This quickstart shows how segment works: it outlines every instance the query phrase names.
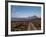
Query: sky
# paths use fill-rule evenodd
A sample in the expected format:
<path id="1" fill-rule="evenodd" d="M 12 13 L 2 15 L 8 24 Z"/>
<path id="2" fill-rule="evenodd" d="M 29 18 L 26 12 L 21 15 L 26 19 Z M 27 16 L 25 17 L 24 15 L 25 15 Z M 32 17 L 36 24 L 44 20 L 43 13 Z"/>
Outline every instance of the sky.
<path id="1" fill-rule="evenodd" d="M 24 18 L 29 17 L 36 16 L 40 17 L 41 15 L 41 7 L 39 6 L 23 6 L 15 5 L 11 5 L 11 17 L 14 18 Z"/>

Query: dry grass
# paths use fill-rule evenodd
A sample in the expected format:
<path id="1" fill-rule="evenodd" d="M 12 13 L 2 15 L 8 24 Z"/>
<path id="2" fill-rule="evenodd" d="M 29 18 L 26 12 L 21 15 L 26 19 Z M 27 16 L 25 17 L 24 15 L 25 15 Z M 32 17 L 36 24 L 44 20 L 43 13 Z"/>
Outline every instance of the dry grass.
<path id="1" fill-rule="evenodd" d="M 37 20 L 35 20 L 29 21 L 12 21 L 11 24 L 11 31 L 27 31 L 28 29 L 28 25 L 30 24 L 30 30 L 40 30 L 41 28 L 41 19 Z M 33 27 L 33 26 L 29 23 L 31 23 L 35 26 Z M 36 29 L 33 28 L 35 27 Z"/>

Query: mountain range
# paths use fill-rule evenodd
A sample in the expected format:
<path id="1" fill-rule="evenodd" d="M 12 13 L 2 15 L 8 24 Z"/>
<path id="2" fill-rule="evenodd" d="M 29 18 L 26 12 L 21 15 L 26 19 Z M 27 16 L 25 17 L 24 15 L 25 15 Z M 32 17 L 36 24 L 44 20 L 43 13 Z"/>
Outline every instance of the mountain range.
<path id="1" fill-rule="evenodd" d="M 40 18 L 36 16 L 31 16 L 33 17 L 21 18 L 11 18 L 11 21 L 31 21 L 36 19 L 40 19 Z"/>

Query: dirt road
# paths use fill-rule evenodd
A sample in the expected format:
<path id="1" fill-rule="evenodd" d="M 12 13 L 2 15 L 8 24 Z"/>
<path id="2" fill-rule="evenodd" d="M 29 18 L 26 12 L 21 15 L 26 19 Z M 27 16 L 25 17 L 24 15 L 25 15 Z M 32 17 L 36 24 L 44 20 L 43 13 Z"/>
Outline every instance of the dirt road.
<path id="1" fill-rule="evenodd" d="M 37 29 L 32 22 L 29 22 L 28 27 L 27 31 L 28 29 L 28 31 L 32 29 L 33 30 L 37 30 Z"/>

